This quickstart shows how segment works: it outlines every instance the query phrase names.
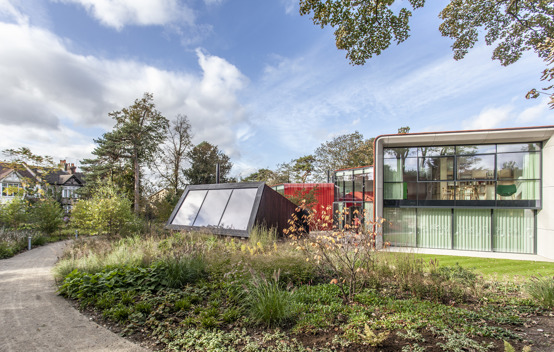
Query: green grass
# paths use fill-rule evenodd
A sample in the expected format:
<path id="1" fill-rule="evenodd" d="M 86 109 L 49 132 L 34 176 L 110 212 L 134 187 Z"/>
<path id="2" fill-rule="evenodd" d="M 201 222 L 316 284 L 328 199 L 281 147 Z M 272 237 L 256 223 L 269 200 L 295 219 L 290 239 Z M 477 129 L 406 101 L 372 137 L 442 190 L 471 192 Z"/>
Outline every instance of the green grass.
<path id="1" fill-rule="evenodd" d="M 453 256 L 422 254 L 414 254 L 414 256 L 428 262 L 433 259 L 437 259 L 440 266 L 455 266 L 457 262 L 462 268 L 472 269 L 476 272 L 485 276 L 503 278 L 513 278 L 517 277 L 528 278 L 539 275 L 546 276 L 554 276 L 554 262 L 546 262 L 502 259 L 480 258 L 473 257 Z"/>

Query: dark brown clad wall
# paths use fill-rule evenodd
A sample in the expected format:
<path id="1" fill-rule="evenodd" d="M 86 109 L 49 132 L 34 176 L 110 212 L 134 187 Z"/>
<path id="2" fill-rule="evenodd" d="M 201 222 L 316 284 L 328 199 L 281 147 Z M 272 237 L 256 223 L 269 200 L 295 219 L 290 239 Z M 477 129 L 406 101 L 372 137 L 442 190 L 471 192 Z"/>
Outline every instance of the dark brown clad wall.
<path id="1" fill-rule="evenodd" d="M 296 210 L 297 206 L 289 200 L 277 192 L 264 184 L 264 188 L 257 213 L 255 223 L 268 227 L 273 227 L 277 228 L 279 236 L 283 235 L 283 230 L 289 227 L 288 221 Z"/>

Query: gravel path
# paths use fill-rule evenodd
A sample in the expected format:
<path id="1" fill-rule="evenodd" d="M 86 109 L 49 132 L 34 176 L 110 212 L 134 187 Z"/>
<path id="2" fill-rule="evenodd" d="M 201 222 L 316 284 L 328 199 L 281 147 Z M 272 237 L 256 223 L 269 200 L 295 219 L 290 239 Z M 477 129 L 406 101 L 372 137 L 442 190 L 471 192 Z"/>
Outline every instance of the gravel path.
<path id="1" fill-rule="evenodd" d="M 61 254 L 66 243 L 59 242 L 28 251 L 9 259 L 0 260 L 0 351 L 4 352 L 51 351 L 115 351 L 149 351 L 128 341 L 93 322 L 73 308 L 66 300 L 55 293 L 56 288 L 51 270 L 57 259 Z"/>

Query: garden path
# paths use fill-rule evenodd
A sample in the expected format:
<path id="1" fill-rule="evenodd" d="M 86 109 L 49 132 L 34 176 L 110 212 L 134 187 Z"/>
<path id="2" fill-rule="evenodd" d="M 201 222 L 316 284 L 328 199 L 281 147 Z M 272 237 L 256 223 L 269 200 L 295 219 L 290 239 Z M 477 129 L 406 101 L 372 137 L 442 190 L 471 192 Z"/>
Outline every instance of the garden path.
<path id="1" fill-rule="evenodd" d="M 65 243 L 58 242 L 28 251 L 9 259 L 0 260 L 0 351 L 7 352 L 40 351 L 78 351 L 105 352 L 149 351 L 143 347 L 136 345 L 113 333 L 84 316 L 74 309 L 68 301 L 57 295 L 54 279 L 51 270 L 57 259 L 62 253 Z"/>

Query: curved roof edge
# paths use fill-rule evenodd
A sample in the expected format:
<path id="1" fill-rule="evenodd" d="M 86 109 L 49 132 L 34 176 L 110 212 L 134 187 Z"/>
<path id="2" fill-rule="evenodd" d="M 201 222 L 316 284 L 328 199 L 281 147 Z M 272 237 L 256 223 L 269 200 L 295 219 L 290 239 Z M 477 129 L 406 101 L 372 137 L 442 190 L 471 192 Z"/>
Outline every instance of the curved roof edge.
<path id="1" fill-rule="evenodd" d="M 536 142 L 548 140 L 554 135 L 554 126 L 538 126 L 536 127 L 504 128 L 500 129 L 471 130 L 436 132 L 428 132 L 401 134 L 393 134 L 381 135 L 375 138 L 375 144 L 378 141 L 389 147 L 400 146 L 415 146 L 424 143 L 427 145 L 451 145 L 474 144 L 508 143 L 521 142 Z"/>

